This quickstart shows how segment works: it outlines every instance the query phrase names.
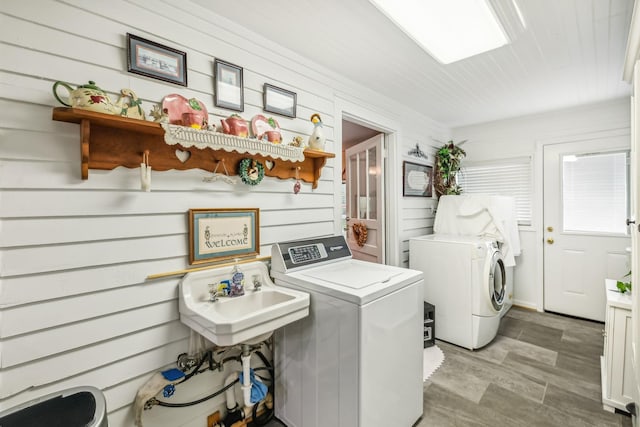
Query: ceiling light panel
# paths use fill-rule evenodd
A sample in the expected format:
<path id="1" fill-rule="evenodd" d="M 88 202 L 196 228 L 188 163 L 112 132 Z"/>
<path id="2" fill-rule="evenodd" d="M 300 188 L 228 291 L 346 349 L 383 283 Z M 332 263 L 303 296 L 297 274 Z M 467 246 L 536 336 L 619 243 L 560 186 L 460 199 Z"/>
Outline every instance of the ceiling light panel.
<path id="1" fill-rule="evenodd" d="M 390 19 L 432 56 L 441 63 L 447 64 L 491 50 L 507 44 L 509 40 L 488 3 L 482 0 L 369 0 Z"/>

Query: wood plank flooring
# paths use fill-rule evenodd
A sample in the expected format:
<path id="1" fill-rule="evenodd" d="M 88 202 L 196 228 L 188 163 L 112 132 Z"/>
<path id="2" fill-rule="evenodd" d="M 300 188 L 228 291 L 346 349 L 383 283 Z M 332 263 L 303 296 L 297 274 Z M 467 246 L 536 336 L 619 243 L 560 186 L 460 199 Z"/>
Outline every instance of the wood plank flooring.
<path id="1" fill-rule="evenodd" d="M 513 307 L 502 320 L 498 335 L 494 341 L 484 348 L 473 352 L 441 341 L 436 342 L 445 354 L 445 362 L 424 384 L 424 415 L 414 427 L 474 427 L 479 426 L 502 427 L 571 427 L 576 426 L 631 427 L 631 418 L 625 415 L 610 413 L 602 409 L 600 379 L 600 357 L 603 345 L 602 330 L 604 324 L 547 313 L 542 313 Z M 280 427 L 285 425 L 274 419 L 267 426 Z"/>
<path id="2" fill-rule="evenodd" d="M 536 426 L 563 427 L 582 426 L 631 426 L 631 418 L 625 415 L 609 413 L 601 408 L 600 359 L 603 344 L 602 331 L 604 324 L 547 313 L 540 313 L 515 307 L 502 319 L 497 338 L 485 348 L 473 352 L 441 341 L 436 342 L 445 354 L 445 362 L 424 385 L 424 415 L 415 427 L 480 426 L 505 427 Z"/>

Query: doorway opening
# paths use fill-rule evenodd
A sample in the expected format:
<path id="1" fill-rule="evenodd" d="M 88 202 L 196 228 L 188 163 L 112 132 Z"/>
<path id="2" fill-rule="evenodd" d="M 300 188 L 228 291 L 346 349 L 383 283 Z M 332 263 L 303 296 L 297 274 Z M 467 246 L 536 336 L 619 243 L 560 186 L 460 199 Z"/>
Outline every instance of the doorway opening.
<path id="1" fill-rule="evenodd" d="M 385 173 L 384 154 L 385 134 L 381 131 L 342 117 L 342 144 L 341 227 L 354 258 L 379 263 L 385 263 L 386 245 L 385 208 L 384 198 L 385 184 Z"/>

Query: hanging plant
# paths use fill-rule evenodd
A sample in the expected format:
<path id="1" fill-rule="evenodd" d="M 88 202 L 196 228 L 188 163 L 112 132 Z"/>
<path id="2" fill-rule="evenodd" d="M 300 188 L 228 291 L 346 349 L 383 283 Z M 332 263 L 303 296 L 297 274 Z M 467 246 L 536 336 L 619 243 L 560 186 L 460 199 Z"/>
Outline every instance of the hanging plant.
<path id="1" fill-rule="evenodd" d="M 437 150 L 435 158 L 434 183 L 434 187 L 437 197 L 444 195 L 454 195 L 461 194 L 462 190 L 457 184 L 456 179 L 456 175 L 460 168 L 461 160 L 466 156 L 466 152 L 460 147 L 466 140 L 456 144 L 451 140 Z"/>

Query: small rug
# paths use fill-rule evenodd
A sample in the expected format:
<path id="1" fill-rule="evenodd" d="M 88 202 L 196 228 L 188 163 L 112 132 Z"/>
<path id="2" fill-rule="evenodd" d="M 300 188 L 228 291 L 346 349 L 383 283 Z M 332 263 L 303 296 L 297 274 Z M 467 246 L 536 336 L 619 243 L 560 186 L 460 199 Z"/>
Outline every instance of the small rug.
<path id="1" fill-rule="evenodd" d="M 423 381 L 426 381 L 441 365 L 444 361 L 445 357 L 441 349 L 436 345 L 434 345 L 425 349 L 424 348 L 423 359 Z"/>

